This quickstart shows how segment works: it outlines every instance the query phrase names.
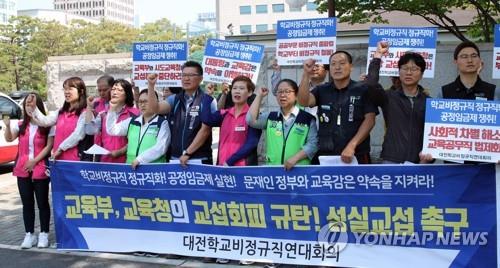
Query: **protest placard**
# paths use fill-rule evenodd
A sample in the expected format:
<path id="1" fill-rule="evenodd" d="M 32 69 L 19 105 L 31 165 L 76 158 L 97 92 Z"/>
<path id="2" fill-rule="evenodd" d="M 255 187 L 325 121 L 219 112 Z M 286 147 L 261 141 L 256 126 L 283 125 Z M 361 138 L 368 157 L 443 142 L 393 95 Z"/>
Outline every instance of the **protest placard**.
<path id="1" fill-rule="evenodd" d="M 319 18 L 315 19 L 291 20 L 277 21 L 276 57 L 279 65 L 285 66 L 292 65 L 300 65 L 306 60 L 311 58 L 316 60 L 317 63 L 325 64 L 329 64 L 329 57 L 336 49 L 336 18 Z"/>
<path id="2" fill-rule="evenodd" d="M 370 31 L 366 73 L 368 73 L 368 66 L 375 52 L 379 41 L 385 41 L 389 42 L 390 48 L 388 55 L 383 55 L 380 73 L 381 76 L 399 76 L 398 62 L 400 57 L 407 52 L 412 52 L 419 53 L 426 60 L 426 68 L 423 75 L 424 78 L 433 78 L 435 71 L 436 46 L 437 38 L 437 28 L 397 27 L 371 27 Z"/>
<path id="3" fill-rule="evenodd" d="M 158 79 L 156 85 L 160 87 L 181 87 L 181 68 L 183 63 L 187 60 L 188 52 L 187 42 L 150 42 L 146 43 L 133 43 L 133 76 L 132 78 L 136 86 L 143 88 L 147 87 L 147 74 L 154 73 L 158 74 Z"/>
<path id="4" fill-rule="evenodd" d="M 250 78 L 255 84 L 257 81 L 258 75 L 264 53 L 264 46 L 255 44 L 228 41 L 213 39 L 209 39 L 206 44 L 205 53 L 203 60 L 204 81 L 219 83 L 226 83 L 230 84 L 235 77 L 242 75 Z"/>

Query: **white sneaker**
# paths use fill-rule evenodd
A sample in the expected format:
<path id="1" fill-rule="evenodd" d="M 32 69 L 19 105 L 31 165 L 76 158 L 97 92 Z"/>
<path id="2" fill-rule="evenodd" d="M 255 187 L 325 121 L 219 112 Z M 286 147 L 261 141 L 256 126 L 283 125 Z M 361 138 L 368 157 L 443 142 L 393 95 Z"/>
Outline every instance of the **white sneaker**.
<path id="1" fill-rule="evenodd" d="M 26 233 L 25 237 L 21 245 L 21 248 L 24 249 L 28 249 L 36 245 L 37 243 L 37 238 L 34 234 L 27 232 L 29 233 Z"/>
<path id="2" fill-rule="evenodd" d="M 40 248 L 45 248 L 49 247 L 48 234 L 49 233 L 41 232 L 40 231 L 38 238 L 38 242 L 37 247 Z"/>
<path id="3" fill-rule="evenodd" d="M 230 262 L 230 261 L 229 259 L 221 258 L 217 258 L 216 261 L 216 263 L 221 264 L 226 264 Z"/>

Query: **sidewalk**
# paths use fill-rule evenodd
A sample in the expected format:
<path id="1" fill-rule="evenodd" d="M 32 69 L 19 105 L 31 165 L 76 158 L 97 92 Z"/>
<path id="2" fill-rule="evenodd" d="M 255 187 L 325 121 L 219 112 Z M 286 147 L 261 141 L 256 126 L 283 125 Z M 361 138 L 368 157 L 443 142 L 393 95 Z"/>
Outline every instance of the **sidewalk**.
<path id="1" fill-rule="evenodd" d="M 161 256 L 156 258 L 144 257 L 135 256 L 131 254 L 121 254 L 94 252 L 76 252 L 60 251 L 55 248 L 55 239 L 53 219 L 51 214 L 51 220 L 49 240 L 51 244 L 50 248 L 46 249 L 39 249 L 35 248 L 27 250 L 21 250 L 20 245 L 24 238 L 25 231 L 22 216 L 22 206 L 18 191 L 16 178 L 10 173 L 0 175 L 0 256 L 9 256 L 10 259 L 21 259 L 26 263 L 25 259 L 38 259 L 51 260 L 52 265 L 44 267 L 108 267 L 123 264 L 125 261 L 134 263 L 123 267 L 159 267 L 160 265 L 166 267 L 222 267 L 226 268 L 237 267 L 246 267 L 237 265 L 233 260 L 234 265 L 228 264 L 223 265 L 214 263 L 203 263 L 200 258 L 195 258 L 167 259 Z M 35 233 L 39 232 L 39 225 L 38 210 L 36 210 Z M 95 266 L 91 264 L 94 258 L 100 258 L 99 264 Z M 16 261 L 18 267 L 29 267 L 30 265 L 24 266 L 20 261 Z M 263 265 L 251 265 L 250 267 L 263 267 Z M 5 267 L 6 263 L 0 263 L 0 267 Z M 76 265 L 67 265 L 72 262 Z"/>

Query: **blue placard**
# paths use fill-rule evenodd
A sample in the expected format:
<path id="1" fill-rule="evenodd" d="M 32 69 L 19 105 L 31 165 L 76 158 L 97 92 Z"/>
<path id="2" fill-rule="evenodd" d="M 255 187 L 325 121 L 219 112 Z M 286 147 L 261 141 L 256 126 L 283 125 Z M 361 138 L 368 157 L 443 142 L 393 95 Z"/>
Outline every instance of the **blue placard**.
<path id="1" fill-rule="evenodd" d="M 51 168 L 57 244 L 59 249 L 73 249 L 119 251 L 151 251 L 186 255 L 266 260 L 284 263 L 350 266 L 399 267 L 412 260 L 430 267 L 445 263 L 450 267 L 474 265 L 481 267 L 496 267 L 497 261 L 495 165 L 441 165 L 332 167 L 322 166 L 297 167 L 287 173 L 282 167 L 261 167 L 227 168 L 213 166 L 191 165 L 187 168 L 171 164 L 140 165 L 137 171 L 132 171 L 129 165 L 84 163 L 58 161 Z M 119 240 L 107 238 L 126 231 Z M 344 227 L 343 231 L 337 234 L 332 225 Z M 135 239 L 143 239 L 141 243 L 129 243 Z M 172 239 L 178 235 L 179 242 Z M 340 242 L 345 243 L 341 251 Z M 235 243 L 240 245 L 236 250 Z"/>
<path id="2" fill-rule="evenodd" d="M 240 61 L 250 62 L 257 63 L 261 63 L 264 52 L 264 45 L 227 41 L 215 39 L 209 39 L 206 44 L 205 53 L 205 57 L 213 57 L 222 58 Z"/>
<path id="3" fill-rule="evenodd" d="M 496 24 L 494 30 L 494 40 L 495 38 L 494 45 L 496 47 L 500 47 L 500 24 Z"/>
<path id="4" fill-rule="evenodd" d="M 426 104 L 426 111 L 425 122 L 428 123 L 451 124 L 465 125 L 486 126 L 500 127 L 500 102 L 496 101 L 472 100 L 450 99 L 432 99 L 428 98 Z"/>
<path id="5" fill-rule="evenodd" d="M 369 47 L 376 47 L 378 42 L 383 40 L 389 42 L 391 47 L 395 48 L 398 47 L 425 48 L 436 48 L 437 32 L 437 28 L 431 27 L 433 28 L 420 27 L 422 28 L 412 27 L 370 27 Z"/>
<path id="6" fill-rule="evenodd" d="M 133 61 L 186 61 L 188 55 L 187 42 L 147 42 L 143 43 L 133 43 Z"/>
<path id="7" fill-rule="evenodd" d="M 298 39 L 311 38 L 332 37 L 336 37 L 336 18 L 320 18 L 316 19 L 287 20 L 279 20 L 277 23 L 277 39 Z"/>

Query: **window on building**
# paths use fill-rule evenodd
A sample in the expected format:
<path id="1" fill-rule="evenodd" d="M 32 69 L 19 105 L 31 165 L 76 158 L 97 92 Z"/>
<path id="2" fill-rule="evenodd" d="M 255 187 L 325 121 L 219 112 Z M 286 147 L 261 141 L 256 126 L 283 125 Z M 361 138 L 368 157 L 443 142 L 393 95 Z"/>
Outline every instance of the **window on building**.
<path id="1" fill-rule="evenodd" d="M 240 6 L 240 14 L 242 15 L 247 14 L 251 14 L 251 6 L 247 5 L 249 6 Z"/>
<path id="2" fill-rule="evenodd" d="M 300 12 L 302 8 L 303 7 L 290 7 L 290 12 Z"/>
<path id="3" fill-rule="evenodd" d="M 277 29 L 277 24 L 272 24 L 272 29 L 275 30 Z"/>
<path id="4" fill-rule="evenodd" d="M 4 24 L 8 22 L 8 18 L 7 14 L 1 13 L 0 14 L 0 23 L 4 23 Z"/>
<path id="5" fill-rule="evenodd" d="M 306 10 L 309 11 L 316 11 L 317 7 L 317 6 L 318 5 L 313 2 L 308 2 L 306 6 Z"/>
<path id="6" fill-rule="evenodd" d="M 240 34 L 244 34 L 251 33 L 252 29 L 251 30 L 251 25 L 240 25 Z"/>
<path id="7" fill-rule="evenodd" d="M 266 24 L 257 24 L 256 27 L 256 32 L 266 32 L 268 29 L 268 25 Z"/>
<path id="8" fill-rule="evenodd" d="M 267 5 L 256 5 L 256 12 L 257 14 L 261 14 L 268 13 Z"/>
<path id="9" fill-rule="evenodd" d="M 283 13 L 284 11 L 284 4 L 273 4 L 272 7 L 274 13 Z"/>

